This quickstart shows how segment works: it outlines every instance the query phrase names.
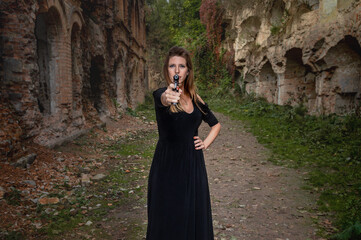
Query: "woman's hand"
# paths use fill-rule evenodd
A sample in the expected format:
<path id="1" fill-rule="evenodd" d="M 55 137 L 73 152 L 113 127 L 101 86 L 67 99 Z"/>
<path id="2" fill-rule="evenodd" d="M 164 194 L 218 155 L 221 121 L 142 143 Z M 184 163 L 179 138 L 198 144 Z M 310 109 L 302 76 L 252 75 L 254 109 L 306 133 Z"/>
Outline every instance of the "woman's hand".
<path id="1" fill-rule="evenodd" d="M 217 124 L 211 127 L 211 130 L 208 135 L 203 142 L 199 136 L 194 136 L 194 141 L 196 151 L 197 150 L 203 149 L 207 149 L 210 146 L 217 136 L 221 128 L 221 127 L 220 123 L 217 123 Z"/>
<path id="2" fill-rule="evenodd" d="M 203 142 L 199 136 L 194 136 L 195 141 L 194 142 L 196 151 L 197 150 L 205 149 L 208 147 L 206 147 L 204 142 Z"/>
<path id="3" fill-rule="evenodd" d="M 177 91 L 173 91 L 174 87 L 174 83 L 170 84 L 165 92 L 163 93 L 162 97 L 161 101 L 162 100 L 163 105 L 169 106 L 170 105 L 173 103 L 178 103 L 179 99 L 180 101 L 180 96 L 182 92 L 182 90 L 178 88 L 178 93 Z"/>

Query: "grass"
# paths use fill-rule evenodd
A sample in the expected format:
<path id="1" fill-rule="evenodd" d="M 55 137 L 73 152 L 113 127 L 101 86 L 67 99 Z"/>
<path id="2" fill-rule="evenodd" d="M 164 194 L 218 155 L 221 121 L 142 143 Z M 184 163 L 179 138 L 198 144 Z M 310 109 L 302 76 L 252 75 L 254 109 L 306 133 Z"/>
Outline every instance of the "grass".
<path id="1" fill-rule="evenodd" d="M 153 96 L 150 92 L 145 95 L 145 99 L 144 103 L 139 105 L 136 109 L 136 115 L 141 116 L 145 116 L 147 120 L 155 121 L 156 119 L 154 107 L 154 103 Z"/>
<path id="2" fill-rule="evenodd" d="M 140 202 L 145 205 L 145 186 L 140 183 L 148 173 L 144 170 L 149 168 L 151 157 L 155 148 L 156 133 L 153 131 L 149 132 L 141 132 L 136 134 L 130 133 L 124 138 L 120 138 L 103 147 L 103 151 L 110 156 L 119 160 L 108 173 L 106 178 L 95 185 L 90 187 L 81 187 L 77 188 L 72 197 L 60 210 L 55 210 L 47 214 L 45 210 L 51 206 L 43 206 L 39 205 L 38 211 L 43 221 L 46 221 L 50 224 L 41 232 L 50 238 L 54 238 L 75 228 L 79 229 L 82 224 L 88 221 L 96 222 L 101 220 L 113 208 L 124 206 L 130 206 L 136 202 Z M 129 230 L 130 235 L 138 235 L 145 230 L 141 224 Z M 104 233 L 98 233 L 98 237 L 105 239 L 110 238 Z M 83 225 L 83 229 L 90 228 Z M 58 190 L 64 187 L 58 186 Z M 54 211 L 58 212 L 55 216 Z"/>
<path id="3" fill-rule="evenodd" d="M 272 105 L 261 99 L 257 99 L 251 96 L 243 98 L 226 95 L 219 97 L 209 94 L 203 97 L 214 110 L 241 121 L 245 123 L 261 144 L 272 150 L 270 160 L 276 164 L 280 164 L 292 167 L 304 167 L 309 169 L 309 184 L 311 189 L 316 190 L 321 194 L 318 202 L 319 210 L 328 212 L 333 220 L 336 227 L 339 232 L 345 231 L 350 228 L 361 229 L 357 223 L 361 221 L 361 118 L 356 113 L 345 116 L 332 115 L 319 117 L 307 115 L 307 109 L 302 106 L 295 107 Z"/>
<path id="4" fill-rule="evenodd" d="M 95 228 L 94 226 L 84 226 L 84 223 L 90 220 L 94 223 L 100 221 L 108 214 L 111 209 L 123 207 L 128 207 L 138 203 L 142 205 L 146 204 L 146 187 L 143 180 L 148 176 L 148 171 L 155 148 L 157 136 L 157 132 L 153 130 L 149 131 L 130 132 L 124 137 L 120 137 L 105 144 L 98 145 L 104 154 L 108 155 L 110 159 L 116 159 L 109 171 L 106 178 L 88 187 L 77 186 L 73 194 L 64 204 L 53 206 L 45 206 L 39 205 L 37 210 L 42 221 L 48 223 L 47 227 L 40 229 L 40 234 L 45 235 L 51 239 L 56 239 L 60 236 L 75 229 L 75 228 L 86 233 Z M 148 97 L 147 102 L 134 110 L 128 109 L 126 114 L 136 117 L 145 118 L 149 121 L 155 121 L 152 99 Z M 140 235 L 144 233 L 145 229 L 142 223 L 130 224 L 128 230 L 129 239 L 138 239 Z M 79 148 L 97 140 L 96 136 L 92 131 L 90 133 L 79 138 L 74 141 Z M 65 183 L 54 187 L 59 192 L 51 194 L 64 200 L 64 191 L 70 191 L 68 184 Z M 97 235 L 97 239 L 110 239 L 107 233 L 95 229 L 98 233 L 92 233 Z M 49 212 L 49 208 L 53 209 Z"/>
<path id="5" fill-rule="evenodd" d="M 14 231 L 12 232 L 11 232 L 7 235 L 5 236 L 5 240 L 20 240 L 25 239 L 25 237 L 22 233 Z"/>

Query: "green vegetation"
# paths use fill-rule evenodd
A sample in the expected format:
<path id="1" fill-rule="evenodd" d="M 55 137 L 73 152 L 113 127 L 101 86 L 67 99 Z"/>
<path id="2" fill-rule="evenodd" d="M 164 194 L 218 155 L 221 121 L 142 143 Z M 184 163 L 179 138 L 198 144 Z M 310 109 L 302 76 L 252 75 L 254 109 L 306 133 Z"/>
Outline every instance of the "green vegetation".
<path id="1" fill-rule="evenodd" d="M 43 222 L 44 227 L 38 230 L 40 235 L 45 235 L 50 239 L 56 239 L 65 234 L 70 233 L 74 229 L 87 235 L 91 235 L 97 239 L 110 239 L 111 237 L 101 228 L 93 226 L 102 221 L 109 221 L 109 211 L 115 208 L 129 208 L 137 205 L 144 206 L 146 203 L 146 179 L 155 147 L 156 139 L 157 134 L 155 130 L 130 132 L 126 135 L 97 145 L 98 150 L 105 154 L 109 158 L 105 159 L 98 159 L 97 162 L 108 165 L 105 179 L 93 183 L 89 186 L 69 186 L 68 182 L 55 186 L 56 192 L 49 194 L 48 197 L 57 197 L 61 199 L 61 203 L 54 205 L 42 205 L 38 204 L 37 211 L 39 218 L 34 220 Z M 131 115 L 137 117 L 148 116 L 150 120 L 153 111 L 154 113 L 152 100 L 148 95 L 146 104 L 140 106 L 135 110 L 129 110 Z M 127 232 L 129 239 L 137 239 L 144 234 L 146 225 L 135 225 L 135 223 L 127 222 L 129 229 Z M 80 149 L 84 147 L 83 141 L 86 141 L 86 145 L 92 145 L 99 141 L 97 135 L 92 132 L 83 136 L 76 141 L 82 143 L 76 146 Z M 24 239 L 22 238 L 15 238 L 19 233 L 12 233 L 8 239 Z M 93 222 L 89 226 L 85 226 L 88 221 Z M 19 194 L 13 194 L 17 198 Z"/>
<path id="2" fill-rule="evenodd" d="M 348 228 L 343 232 L 334 236 L 332 239 L 341 240 L 355 240 L 360 239 L 361 233 L 361 226 L 360 222 L 356 222 L 355 224 Z"/>
<path id="3" fill-rule="evenodd" d="M 204 1 L 198 0 L 147 0 L 146 28 L 147 34 L 148 57 L 147 62 L 150 68 L 158 72 L 162 72 L 163 59 L 170 48 L 175 45 L 182 46 L 189 50 L 193 58 L 194 69 L 199 88 L 206 89 L 210 87 L 218 87 L 218 79 L 231 78 L 230 73 L 233 68 L 233 64 L 229 64 L 230 68 L 226 68 L 226 63 L 233 59 L 233 52 L 228 52 L 221 48 L 221 37 L 224 32 L 222 25 L 222 18 L 224 10 L 217 0 L 208 0 Z"/>
<path id="4" fill-rule="evenodd" d="M 198 45 L 198 41 L 204 37 L 205 28 L 201 23 L 199 17 L 199 11 L 201 0 L 146 0 L 146 21 L 147 43 L 150 47 L 148 51 L 148 62 L 155 70 L 160 72 L 162 70 L 163 58 L 171 47 L 175 45 L 183 46 L 189 48 L 193 48 Z"/>
<path id="5" fill-rule="evenodd" d="M 280 32 L 281 28 L 282 27 L 278 26 L 272 25 L 271 29 L 270 30 L 272 35 L 276 35 Z"/>
<path id="6" fill-rule="evenodd" d="M 20 240 L 25 239 L 25 237 L 22 233 L 14 231 L 12 232 L 11 232 L 7 235 L 5 236 L 5 240 Z"/>
<path id="7" fill-rule="evenodd" d="M 309 189 L 321 193 L 318 203 L 320 211 L 328 212 L 334 220 L 334 224 L 340 231 L 349 228 L 345 234 L 358 234 L 360 229 L 361 213 L 361 117 L 355 113 L 345 116 L 338 116 L 334 115 L 318 117 L 307 115 L 307 109 L 303 106 L 294 107 L 273 105 L 261 99 L 257 99 L 251 96 L 244 98 L 227 95 L 214 98 L 215 94 L 209 94 L 210 98 L 205 97 L 206 101 L 216 111 L 223 113 L 246 123 L 252 133 L 257 136 L 259 142 L 273 151 L 270 160 L 276 164 L 282 164 L 291 167 L 304 167 L 309 170 Z M 342 238 L 340 233 L 336 239 L 357 239 L 355 238 Z"/>
<path id="8" fill-rule="evenodd" d="M 151 92 L 148 92 L 145 96 L 145 100 L 143 104 L 140 105 L 136 108 L 136 112 L 138 116 L 141 116 L 146 118 L 146 120 L 151 121 L 156 121 L 156 119 L 154 107 L 154 103 L 153 96 Z"/>

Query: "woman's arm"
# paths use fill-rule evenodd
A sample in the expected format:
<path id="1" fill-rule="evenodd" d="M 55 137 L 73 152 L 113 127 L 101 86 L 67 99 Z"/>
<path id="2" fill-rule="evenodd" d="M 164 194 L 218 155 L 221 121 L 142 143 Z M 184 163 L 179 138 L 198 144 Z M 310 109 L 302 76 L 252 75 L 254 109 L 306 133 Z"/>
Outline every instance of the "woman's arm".
<path id="1" fill-rule="evenodd" d="M 210 131 L 208 135 L 203 142 L 198 135 L 194 137 L 195 141 L 194 140 L 195 145 L 195 149 L 198 150 L 203 149 L 207 149 L 212 143 L 215 139 L 219 133 L 221 128 L 221 124 L 219 123 L 215 124 L 217 125 L 212 126 Z"/>
<path id="2" fill-rule="evenodd" d="M 218 135 L 220 131 L 221 127 L 221 125 L 218 121 L 218 123 L 211 127 L 211 130 L 208 135 L 204 141 L 201 140 L 199 136 L 195 136 L 194 138 L 196 140 L 194 141 L 196 150 L 205 149 L 207 149 L 212 143 Z M 199 95 L 197 93 L 197 97 L 201 102 L 202 104 L 206 104 L 205 103 Z"/>

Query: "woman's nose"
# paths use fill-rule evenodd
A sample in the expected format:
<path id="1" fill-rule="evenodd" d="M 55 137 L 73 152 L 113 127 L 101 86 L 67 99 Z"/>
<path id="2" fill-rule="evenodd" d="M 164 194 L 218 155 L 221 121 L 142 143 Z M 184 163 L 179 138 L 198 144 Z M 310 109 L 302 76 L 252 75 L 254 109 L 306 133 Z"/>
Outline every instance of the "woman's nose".
<path id="1" fill-rule="evenodd" d="M 176 65 L 175 72 L 176 73 L 178 74 L 179 72 L 179 67 L 177 66 Z"/>

